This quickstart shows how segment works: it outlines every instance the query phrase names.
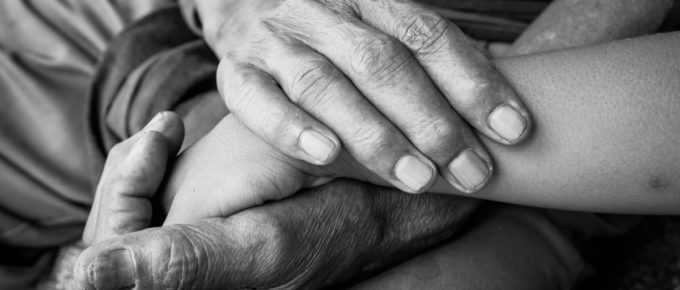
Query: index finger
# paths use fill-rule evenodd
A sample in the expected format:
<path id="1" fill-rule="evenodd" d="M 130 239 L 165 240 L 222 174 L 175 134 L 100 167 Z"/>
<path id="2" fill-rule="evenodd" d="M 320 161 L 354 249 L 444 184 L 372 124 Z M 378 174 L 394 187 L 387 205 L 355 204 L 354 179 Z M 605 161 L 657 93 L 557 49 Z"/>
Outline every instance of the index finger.
<path id="1" fill-rule="evenodd" d="M 488 137 L 502 144 L 515 144 L 526 138 L 532 125 L 530 113 L 512 87 L 483 54 L 473 46 L 465 34 L 452 23 L 438 14 L 410 1 L 353 1 L 357 6 L 362 20 L 382 31 L 398 39 L 411 50 L 414 56 L 457 112 L 479 131 Z"/>

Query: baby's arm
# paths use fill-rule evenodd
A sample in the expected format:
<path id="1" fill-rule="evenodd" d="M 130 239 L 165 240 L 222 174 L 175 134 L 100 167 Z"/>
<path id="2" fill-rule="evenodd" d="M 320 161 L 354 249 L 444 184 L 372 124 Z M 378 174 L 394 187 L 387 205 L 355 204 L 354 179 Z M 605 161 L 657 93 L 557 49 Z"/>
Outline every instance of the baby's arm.
<path id="1" fill-rule="evenodd" d="M 497 175 L 478 197 L 520 204 L 578 210 L 635 213 L 677 213 L 680 205 L 680 125 L 680 32 L 624 40 L 585 48 L 497 61 L 497 66 L 520 93 L 534 115 L 536 126 L 530 140 L 514 148 L 506 148 L 485 141 L 492 155 L 496 157 Z M 454 193 L 452 188 L 440 188 L 434 191 Z"/>
<path id="2" fill-rule="evenodd" d="M 680 175 L 680 149 L 676 146 L 680 141 L 680 76 L 680 34 L 674 33 L 628 40 L 580 49 L 502 60 L 496 65 L 521 94 L 535 116 L 536 128 L 532 138 L 519 147 L 507 148 L 486 142 L 497 163 L 497 174 L 487 188 L 476 197 L 523 204 L 569 209 L 620 212 L 670 213 L 680 206 L 680 196 L 671 194 L 680 190 L 680 185 L 674 182 Z M 344 156 L 333 165 L 325 168 L 311 167 L 288 158 L 253 135 L 232 117 L 228 116 L 206 137 L 180 159 L 169 185 L 170 199 L 179 194 L 167 222 L 185 222 L 208 216 L 224 216 L 268 200 L 285 198 L 305 186 L 310 186 L 326 181 L 325 177 L 344 176 L 385 184 Z M 455 189 L 440 182 L 435 192 L 459 194 Z"/>

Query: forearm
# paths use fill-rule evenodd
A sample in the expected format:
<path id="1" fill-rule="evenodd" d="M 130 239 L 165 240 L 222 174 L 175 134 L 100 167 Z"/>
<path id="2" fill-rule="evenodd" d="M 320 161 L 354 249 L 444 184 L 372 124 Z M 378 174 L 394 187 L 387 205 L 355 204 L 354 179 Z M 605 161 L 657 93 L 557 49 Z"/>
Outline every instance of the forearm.
<path id="1" fill-rule="evenodd" d="M 311 189 L 284 200 L 249 209 L 233 216 L 237 220 L 246 217 L 262 224 L 261 231 L 266 232 L 269 224 L 273 224 L 276 238 L 268 240 L 256 250 L 254 265 L 261 265 L 259 272 L 270 276 L 293 277 L 292 284 L 279 286 L 295 288 L 317 288 L 347 279 L 362 272 L 370 272 L 409 258 L 452 236 L 460 227 L 479 202 L 471 199 L 438 195 L 412 196 L 390 189 L 354 181 L 340 180 L 322 187 Z"/>
<path id="2" fill-rule="evenodd" d="M 497 61 L 497 67 L 516 88 L 533 113 L 537 124 L 530 140 L 517 147 L 509 148 L 497 145 L 485 139 L 487 147 L 495 158 L 497 174 L 485 190 L 476 196 L 489 199 L 537 206 L 596 211 L 621 212 L 674 213 L 680 205 L 680 199 L 676 193 L 680 188 L 676 181 L 680 176 L 680 128 L 680 81 L 680 52 L 676 49 L 680 43 L 680 34 L 673 33 L 616 42 L 585 48 Z M 452 187 L 438 186 L 436 192 L 452 192 Z"/>

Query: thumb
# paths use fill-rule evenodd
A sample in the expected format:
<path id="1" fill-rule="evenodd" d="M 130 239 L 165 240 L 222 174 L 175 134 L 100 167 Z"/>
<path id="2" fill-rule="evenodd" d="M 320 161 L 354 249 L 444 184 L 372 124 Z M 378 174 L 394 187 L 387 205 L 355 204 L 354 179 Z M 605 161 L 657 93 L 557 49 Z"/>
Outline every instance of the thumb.
<path id="1" fill-rule="evenodd" d="M 243 227 L 227 226 L 231 224 L 221 219 L 212 219 L 189 225 L 177 225 L 152 228 L 116 237 L 101 243 L 94 244 L 80 255 L 74 266 L 74 289 L 81 289 L 242 289 L 252 285 L 262 257 L 266 257 L 262 251 L 268 248 L 270 237 L 260 234 L 256 227 L 245 226 L 251 230 L 244 232 Z"/>
<path id="2" fill-rule="evenodd" d="M 108 156 L 104 172 L 100 181 L 91 212 L 84 233 L 84 239 L 87 244 L 107 239 L 116 235 L 136 231 L 148 227 L 150 223 L 152 214 L 150 197 L 156 192 L 163 179 L 169 159 L 175 156 L 181 144 L 183 137 L 183 125 L 181 119 L 172 112 L 164 112 L 158 114 L 143 130 L 116 146 Z"/>
<path id="3" fill-rule="evenodd" d="M 119 236 L 101 243 L 94 244 L 80 255 L 74 267 L 74 289 L 178 289 L 189 288 L 192 284 L 205 278 L 200 276 L 205 274 L 205 260 L 208 255 L 205 247 L 193 247 L 196 237 L 184 235 L 191 229 L 180 230 L 176 228 L 153 228 Z"/>
<path id="4" fill-rule="evenodd" d="M 164 137 L 168 144 L 168 152 L 173 158 L 179 151 L 185 136 L 185 130 L 183 121 L 177 114 L 171 111 L 164 111 L 157 114 L 141 131 L 136 134 L 137 135 L 153 131 L 160 133 Z"/>

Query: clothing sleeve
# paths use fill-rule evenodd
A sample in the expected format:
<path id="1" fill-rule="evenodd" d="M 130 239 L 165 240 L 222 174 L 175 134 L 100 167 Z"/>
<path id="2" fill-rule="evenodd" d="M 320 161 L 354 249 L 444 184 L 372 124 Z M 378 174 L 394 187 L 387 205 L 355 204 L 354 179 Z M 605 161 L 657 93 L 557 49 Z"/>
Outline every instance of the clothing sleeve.
<path id="1" fill-rule="evenodd" d="M 55 250 L 80 238 L 87 218 L 94 190 L 90 177 L 93 173 L 101 171 L 102 167 L 90 167 L 85 135 L 85 101 L 97 63 L 110 40 L 129 24 L 159 8 L 174 5 L 175 0 L 131 1 L 88 0 L 84 1 L 0 1 L 0 236 L 0 289 L 25 289 L 51 267 Z"/>
<path id="2" fill-rule="evenodd" d="M 126 29 L 112 41 L 101 59 L 93 81 L 87 103 L 87 133 L 91 161 L 94 168 L 102 168 L 108 151 L 116 144 L 138 132 L 156 113 L 167 110 L 174 110 L 209 91 L 216 91 L 215 75 L 217 67 L 217 59 L 205 42 L 188 27 L 180 10 L 175 7 L 161 10 L 142 19 Z M 95 185 L 100 175 L 94 175 L 92 181 Z M 179 1 L 186 4 L 191 1 Z"/>
<path id="3" fill-rule="evenodd" d="M 0 253 L 2 253 L 2 259 L 0 259 L 0 289 L 28 289 L 35 286 L 35 282 L 44 275 L 47 270 L 51 266 L 55 256 L 55 249 L 46 249 L 24 248 L 12 246 L 0 243 Z"/>

